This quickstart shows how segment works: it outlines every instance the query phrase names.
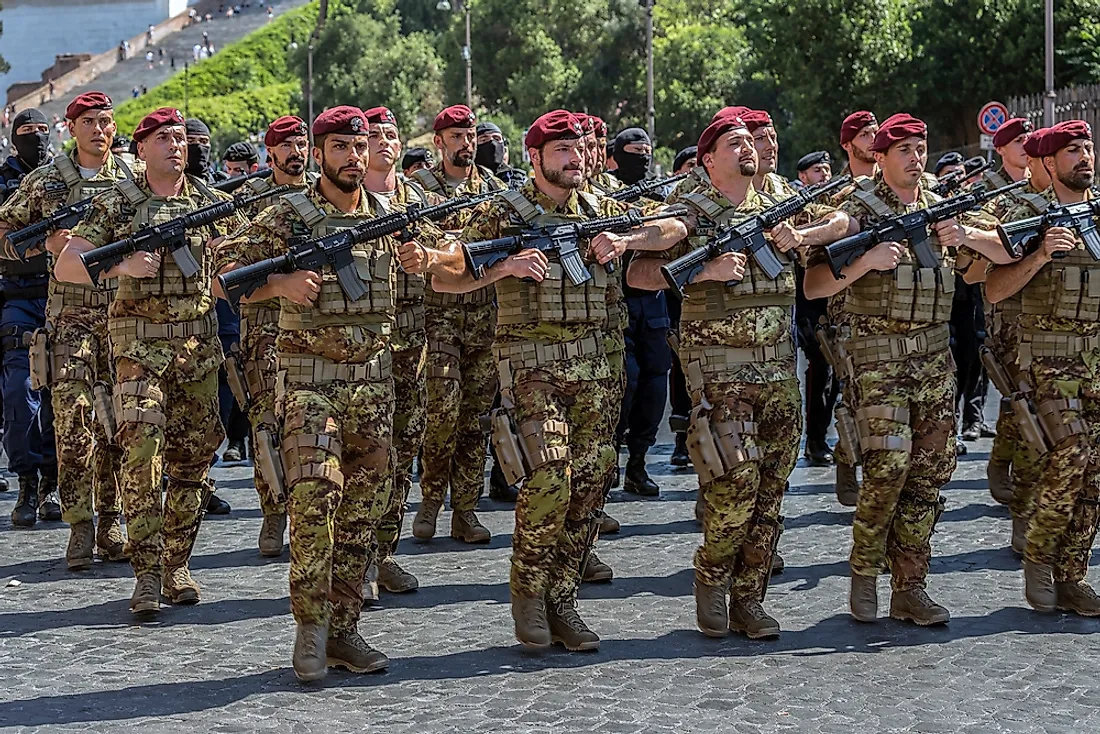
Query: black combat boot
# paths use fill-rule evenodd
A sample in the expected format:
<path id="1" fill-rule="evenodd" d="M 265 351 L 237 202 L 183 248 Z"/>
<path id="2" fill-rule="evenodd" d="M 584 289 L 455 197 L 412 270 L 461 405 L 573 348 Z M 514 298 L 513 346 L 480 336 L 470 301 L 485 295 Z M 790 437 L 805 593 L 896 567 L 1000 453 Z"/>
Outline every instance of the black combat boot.
<path id="1" fill-rule="evenodd" d="M 674 450 L 670 458 L 670 465 L 677 467 L 685 467 L 689 466 L 691 462 L 687 447 L 686 432 L 681 431 L 675 433 L 675 441 Z"/>
<path id="2" fill-rule="evenodd" d="M 645 454 L 640 455 L 632 455 L 628 460 L 623 485 L 624 491 L 641 496 L 653 497 L 659 495 L 659 487 L 649 476 L 646 470 Z"/>
<path id="3" fill-rule="evenodd" d="M 11 514 L 12 524 L 18 527 L 31 527 L 37 522 L 37 516 L 39 483 L 37 474 L 27 474 L 19 476 L 19 495 L 15 506 Z"/>
<path id="4" fill-rule="evenodd" d="M 515 503 L 518 498 L 518 490 L 515 486 L 509 485 L 502 470 L 494 460 L 489 481 L 489 498 L 495 501 L 510 503 Z"/>
<path id="5" fill-rule="evenodd" d="M 39 520 L 55 522 L 62 520 L 62 512 L 58 495 L 56 470 L 50 472 L 42 470 L 38 493 L 39 499 L 38 514 Z"/>

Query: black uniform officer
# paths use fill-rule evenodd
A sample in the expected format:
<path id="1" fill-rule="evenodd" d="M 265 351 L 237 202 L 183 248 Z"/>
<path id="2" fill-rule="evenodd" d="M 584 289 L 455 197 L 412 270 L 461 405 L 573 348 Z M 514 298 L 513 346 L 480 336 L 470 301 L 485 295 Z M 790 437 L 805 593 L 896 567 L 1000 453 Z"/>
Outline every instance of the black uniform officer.
<path id="1" fill-rule="evenodd" d="M 675 444 L 670 460 L 671 465 L 677 467 L 686 467 L 691 464 L 686 438 L 692 404 L 686 385 L 686 378 L 677 354 L 672 353 L 668 384 L 670 408 L 669 426 L 675 436 Z M 694 168 L 696 164 L 697 146 L 690 146 L 679 151 L 673 161 L 673 175 L 681 174 Z M 666 304 L 670 320 L 670 330 L 678 331 L 682 305 L 680 299 L 674 297 L 666 297 Z"/>

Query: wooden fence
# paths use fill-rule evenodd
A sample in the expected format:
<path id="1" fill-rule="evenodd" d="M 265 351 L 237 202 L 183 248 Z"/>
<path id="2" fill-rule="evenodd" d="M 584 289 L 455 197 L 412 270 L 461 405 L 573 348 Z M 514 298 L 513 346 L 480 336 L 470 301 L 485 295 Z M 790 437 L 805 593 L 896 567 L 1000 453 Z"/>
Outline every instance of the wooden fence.
<path id="1" fill-rule="evenodd" d="M 1055 111 L 1055 122 L 1074 119 L 1082 119 L 1089 123 L 1095 131 L 1100 129 L 1100 83 L 1083 86 L 1056 90 Z M 1009 99 L 1006 103 L 1011 117 L 1028 117 L 1036 128 L 1043 125 L 1043 94 L 1035 94 Z"/>

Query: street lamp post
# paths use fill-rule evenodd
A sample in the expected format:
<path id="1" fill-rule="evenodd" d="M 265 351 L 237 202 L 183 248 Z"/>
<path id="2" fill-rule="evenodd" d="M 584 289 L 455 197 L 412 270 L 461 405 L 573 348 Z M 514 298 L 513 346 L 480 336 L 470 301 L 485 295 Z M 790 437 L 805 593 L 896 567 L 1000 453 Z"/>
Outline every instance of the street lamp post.
<path id="1" fill-rule="evenodd" d="M 465 44 L 462 48 L 461 55 L 465 63 L 465 88 L 466 106 L 473 109 L 472 96 L 472 54 L 471 31 L 471 17 L 470 0 L 465 0 L 462 4 L 465 26 Z M 437 4 L 437 10 L 444 11 L 452 11 L 452 6 L 450 0 L 440 0 Z"/>
<path id="2" fill-rule="evenodd" d="M 1053 0 L 1045 0 L 1045 83 L 1044 106 L 1044 127 L 1049 127 L 1054 125 L 1056 95 L 1054 87 L 1054 21 Z"/>
<path id="3" fill-rule="evenodd" d="M 645 0 L 646 10 L 646 79 L 647 101 L 647 130 L 652 147 L 656 149 L 655 126 L 654 74 L 653 33 L 653 9 L 655 0 Z"/>

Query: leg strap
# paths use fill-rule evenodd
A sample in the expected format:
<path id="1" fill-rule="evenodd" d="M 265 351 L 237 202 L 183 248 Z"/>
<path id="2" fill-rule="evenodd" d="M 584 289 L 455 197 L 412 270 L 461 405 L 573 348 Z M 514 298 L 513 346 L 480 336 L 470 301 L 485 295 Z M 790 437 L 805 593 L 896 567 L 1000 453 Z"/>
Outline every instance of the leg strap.
<path id="1" fill-rule="evenodd" d="M 912 448 L 911 439 L 894 434 L 886 435 L 871 434 L 870 420 L 881 420 L 908 426 L 910 419 L 910 411 L 906 408 L 901 408 L 890 406 L 866 406 L 858 409 L 856 413 L 856 421 L 860 447 L 862 451 L 875 450 L 882 450 L 910 452 Z"/>

